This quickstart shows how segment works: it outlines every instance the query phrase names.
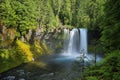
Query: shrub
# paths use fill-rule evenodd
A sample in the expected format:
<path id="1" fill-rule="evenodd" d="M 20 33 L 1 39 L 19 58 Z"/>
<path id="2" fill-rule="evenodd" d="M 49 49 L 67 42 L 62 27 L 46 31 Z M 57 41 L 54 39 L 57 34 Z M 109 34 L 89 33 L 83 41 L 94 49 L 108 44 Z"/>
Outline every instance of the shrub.
<path id="1" fill-rule="evenodd" d="M 50 54 L 52 51 L 47 47 L 45 43 L 39 42 L 34 42 L 34 45 L 32 45 L 31 50 L 34 54 L 36 56 L 42 55 L 45 54 Z"/>
<path id="2" fill-rule="evenodd" d="M 33 57 L 33 55 L 31 51 L 30 50 L 30 46 L 27 44 L 26 44 L 19 40 L 17 40 L 16 43 L 17 45 L 14 47 L 6 49 L 0 49 L 0 73 L 12 68 L 13 68 L 23 63 L 27 62 L 32 61 Z"/>
<path id="3" fill-rule="evenodd" d="M 92 80 L 91 77 L 92 76 L 97 76 L 99 80 L 120 80 L 120 51 L 114 51 L 110 53 L 102 60 L 104 61 L 99 64 L 101 65 L 92 66 L 94 67 L 87 68 L 86 73 L 87 73 L 86 77 L 87 75 L 88 79 L 89 80 L 89 76 L 90 78 L 90 80 Z"/>
<path id="4" fill-rule="evenodd" d="M 23 61 L 26 62 L 32 61 L 33 57 L 33 55 L 31 51 L 30 50 L 30 46 L 27 44 L 26 44 L 19 40 L 16 41 L 17 47 L 17 51 L 20 56 L 22 56 Z"/>
<path id="5" fill-rule="evenodd" d="M 12 48 L 10 49 L 0 49 L 0 73 L 12 68 L 17 66 L 21 64 L 22 63 L 24 62 L 19 58 L 21 58 L 17 52 L 16 49 Z"/>
<path id="6" fill-rule="evenodd" d="M 104 70 L 103 76 L 105 79 L 114 80 L 119 80 L 120 78 L 119 74 L 120 75 L 119 71 L 120 73 L 120 51 L 114 51 L 112 52 L 104 59 L 102 68 L 100 68 Z"/>
<path id="7" fill-rule="evenodd" d="M 89 76 L 91 77 L 87 77 L 87 80 L 99 80 L 94 76 Z"/>
<path id="8" fill-rule="evenodd" d="M 5 48 L 0 49 L 0 73 L 8 70 L 15 67 L 21 65 L 19 64 L 25 63 L 31 61 L 32 61 L 33 58 L 34 57 L 32 56 L 36 54 L 35 53 L 41 54 L 48 53 L 50 53 L 50 49 L 48 49 L 48 47 L 43 43 L 35 43 L 33 47 L 32 46 L 32 50 L 34 53 L 34 54 L 32 52 L 31 52 L 30 48 L 31 50 L 31 47 L 27 44 L 19 40 L 16 41 L 16 46 L 13 46 L 11 49 L 10 47 L 7 49 L 3 49 Z"/>

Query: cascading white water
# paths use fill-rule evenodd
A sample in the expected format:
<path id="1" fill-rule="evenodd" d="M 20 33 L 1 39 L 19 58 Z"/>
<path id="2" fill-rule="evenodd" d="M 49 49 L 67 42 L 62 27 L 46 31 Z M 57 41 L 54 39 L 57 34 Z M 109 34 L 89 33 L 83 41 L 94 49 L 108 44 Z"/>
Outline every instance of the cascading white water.
<path id="1" fill-rule="evenodd" d="M 84 51 L 86 54 L 87 52 L 87 30 L 84 28 L 76 29 L 75 27 L 74 30 L 73 28 L 70 32 L 69 29 L 64 29 L 64 38 L 65 36 L 64 43 L 64 49 L 62 54 L 66 56 L 76 56 L 80 55 L 81 51 L 85 50 Z"/>
<path id="2" fill-rule="evenodd" d="M 68 52 L 69 56 L 70 55 L 74 53 L 78 53 L 79 52 L 78 48 L 79 50 L 79 33 L 78 29 L 72 29 L 74 30 L 70 31 L 70 37 L 68 47 L 67 51 L 68 49 L 67 53 Z"/>
<path id="3" fill-rule="evenodd" d="M 63 54 L 67 56 L 68 55 L 69 56 L 73 55 L 77 53 L 79 53 L 79 45 L 80 47 L 79 42 L 79 30 L 78 29 L 74 29 L 70 31 L 67 29 L 64 30 L 65 35 L 64 44 L 64 49 Z"/>
<path id="4" fill-rule="evenodd" d="M 80 58 L 85 60 L 86 61 L 93 61 L 94 59 L 94 54 L 89 54 L 87 50 L 87 29 L 84 28 L 76 29 L 77 28 L 71 30 L 71 31 L 68 29 L 64 29 L 64 48 L 62 54 L 59 55 L 62 55 L 62 59 L 61 57 L 56 59 L 57 60 L 61 61 L 64 60 L 62 61 L 67 60 L 75 60 L 80 59 Z M 98 56 L 99 61 L 100 59 L 100 57 Z"/>
<path id="5" fill-rule="evenodd" d="M 68 48 L 69 40 L 70 34 L 69 33 L 69 29 L 64 29 L 64 50 L 63 50 L 65 53 Z"/>
<path id="6" fill-rule="evenodd" d="M 83 53 L 87 53 L 87 29 L 83 28 L 78 29 L 80 30 L 80 52 L 83 51 L 85 52 Z"/>

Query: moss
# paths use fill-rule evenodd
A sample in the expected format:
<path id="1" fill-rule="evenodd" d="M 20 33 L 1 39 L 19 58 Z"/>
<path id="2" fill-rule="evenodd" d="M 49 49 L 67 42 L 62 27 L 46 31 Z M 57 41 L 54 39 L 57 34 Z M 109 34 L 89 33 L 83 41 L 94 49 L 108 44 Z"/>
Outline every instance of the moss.
<path id="1" fill-rule="evenodd" d="M 6 47 L 11 46 L 11 45 L 13 42 L 15 37 L 16 31 L 14 28 L 7 28 L 9 29 L 5 29 L 5 31 L 0 34 L 0 46 L 2 47 Z"/>
<path id="2" fill-rule="evenodd" d="M 33 55 L 30 49 L 30 46 L 26 44 L 19 40 L 17 40 L 16 45 L 17 43 L 18 54 L 19 52 L 22 57 L 23 55 L 24 61 L 25 62 L 27 62 L 32 61 L 33 57 Z"/>
<path id="3" fill-rule="evenodd" d="M 91 77 L 87 77 L 87 80 L 99 80 L 94 76 L 89 76 Z"/>
<path id="4" fill-rule="evenodd" d="M 52 52 L 47 46 L 45 43 L 41 42 L 34 42 L 34 45 L 32 45 L 31 50 L 33 52 L 35 57 L 45 54 L 51 54 Z"/>
<path id="5" fill-rule="evenodd" d="M 31 61 L 32 61 L 33 57 L 33 55 L 31 51 L 30 50 L 30 46 L 27 44 L 26 44 L 19 40 L 17 40 L 16 44 L 18 45 L 12 48 L 6 49 L 0 49 L 0 73 L 8 70 L 9 69 L 13 68 L 23 63 L 25 63 Z"/>
<path id="6" fill-rule="evenodd" d="M 50 54 L 52 53 L 52 49 L 51 51 L 48 46 L 43 42 L 40 42 L 40 45 L 45 52 L 45 53 Z"/>
<path id="7" fill-rule="evenodd" d="M 0 49 L 0 73 L 6 71 L 19 65 L 23 63 L 20 59 L 19 61 L 19 57 L 16 56 L 19 54 L 17 54 L 15 49 Z"/>
<path id="8" fill-rule="evenodd" d="M 48 47 L 47 47 L 45 43 L 37 43 L 39 42 L 34 43 L 34 44 L 31 48 L 30 45 L 19 40 L 18 41 L 17 39 L 16 44 L 14 47 L 6 49 L 0 49 L 0 73 L 1 73 L 15 67 L 20 65 L 20 64 L 32 61 L 35 56 L 37 57 L 38 55 L 42 55 L 46 53 L 49 53 L 50 55 L 51 51 Z M 42 64 L 37 64 L 40 66 L 45 66 L 45 64 L 41 63 Z"/>

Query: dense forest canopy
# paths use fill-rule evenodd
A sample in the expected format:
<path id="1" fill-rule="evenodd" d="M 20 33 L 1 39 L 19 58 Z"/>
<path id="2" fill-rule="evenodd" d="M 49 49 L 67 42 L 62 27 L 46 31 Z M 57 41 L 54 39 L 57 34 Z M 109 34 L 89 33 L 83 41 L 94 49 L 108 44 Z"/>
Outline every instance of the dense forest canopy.
<path id="1" fill-rule="evenodd" d="M 120 28 L 120 14 L 119 16 L 120 12 L 120 0 L 114 0 L 116 1 L 108 0 L 107 1 L 105 4 L 104 11 L 105 11 L 104 18 L 103 22 L 101 22 L 102 35 L 101 39 L 103 42 L 106 50 L 110 51 L 115 50 L 120 50 L 120 44 L 119 46 L 120 40 L 120 32 L 119 34 Z"/>
<path id="2" fill-rule="evenodd" d="M 103 0 L 34 0 L 36 1 L 30 0 L 10 0 L 1 0 L 0 3 L 0 19 L 4 24 L 6 26 L 9 28 L 10 27 L 14 27 L 16 28 L 19 35 L 24 35 L 28 29 L 32 29 L 36 27 L 42 27 L 43 25 L 44 29 L 46 25 L 49 28 L 58 27 L 62 24 L 63 25 L 70 25 L 76 27 L 86 27 L 92 29 L 100 28 L 99 27 L 99 23 L 104 13 L 103 10 L 103 5 L 105 1 Z"/>

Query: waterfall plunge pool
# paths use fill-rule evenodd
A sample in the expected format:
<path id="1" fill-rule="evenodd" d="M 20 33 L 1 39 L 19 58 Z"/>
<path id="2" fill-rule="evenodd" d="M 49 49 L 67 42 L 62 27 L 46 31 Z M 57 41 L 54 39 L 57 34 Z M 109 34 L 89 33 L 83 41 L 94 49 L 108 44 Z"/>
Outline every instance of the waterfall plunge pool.
<path id="1" fill-rule="evenodd" d="M 1 73 L 0 80 L 73 80 L 79 77 L 81 73 L 81 72 L 78 70 L 82 67 L 78 66 L 75 65 L 79 65 L 74 62 L 79 61 L 80 57 L 79 59 L 80 55 L 76 54 L 78 55 L 73 54 L 75 55 L 69 55 L 69 56 L 58 54 L 52 54 L 54 55 L 49 55 L 45 56 L 47 55 L 41 57 L 37 60 L 36 60 L 33 62 L 26 64 L 22 64 L 24 65 L 14 68 L 16 69 L 9 70 L 9 71 L 2 74 Z M 42 63 L 41 62 L 41 61 L 45 63 L 46 64 L 48 65 L 44 68 L 39 67 L 38 64 Z M 94 55 L 93 57 L 91 54 L 89 54 L 89 58 L 92 59 L 94 59 Z M 9 79 L 13 77 L 14 77 L 16 78 L 14 79 Z M 85 62 L 86 63 L 88 63 L 86 59 Z M 98 55 L 97 58 L 99 57 L 100 58 Z M 92 57 L 90 57 L 91 55 Z M 37 66 L 36 64 L 37 62 Z"/>
<path id="2" fill-rule="evenodd" d="M 0 80 L 74 80 L 80 76 L 82 74 L 80 70 L 79 72 L 79 68 L 83 67 L 81 66 L 75 66 L 79 64 L 74 63 L 77 61 L 79 62 L 81 59 L 84 60 L 84 63 L 87 64 L 93 63 L 95 58 L 94 59 L 94 54 L 89 54 L 87 50 L 87 29 L 82 28 L 80 29 L 74 29 L 70 31 L 66 29 L 64 31 L 65 36 L 64 43 L 64 48 L 60 54 L 46 55 L 41 57 L 33 62 L 26 64 L 24 64 L 21 66 L 4 73 L 0 75 Z M 45 63 L 47 66 L 45 68 L 41 68 L 39 65 L 41 64 L 41 62 Z M 96 61 L 100 61 L 102 59 L 98 54 L 96 60 Z"/>

